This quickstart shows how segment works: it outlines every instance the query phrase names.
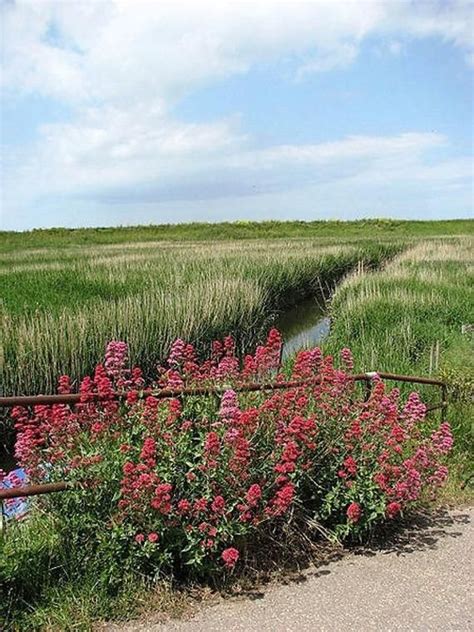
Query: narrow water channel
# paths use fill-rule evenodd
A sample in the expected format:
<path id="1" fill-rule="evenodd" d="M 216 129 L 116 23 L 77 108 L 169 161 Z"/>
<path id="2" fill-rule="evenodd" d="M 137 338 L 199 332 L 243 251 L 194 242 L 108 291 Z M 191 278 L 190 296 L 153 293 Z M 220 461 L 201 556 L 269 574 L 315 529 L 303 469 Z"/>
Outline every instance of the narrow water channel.
<path id="1" fill-rule="evenodd" d="M 275 322 L 275 327 L 281 332 L 283 339 L 283 358 L 287 358 L 302 348 L 317 346 L 326 338 L 330 330 L 330 319 L 327 314 L 326 308 L 322 302 L 316 298 L 312 297 L 301 302 L 281 314 Z"/>

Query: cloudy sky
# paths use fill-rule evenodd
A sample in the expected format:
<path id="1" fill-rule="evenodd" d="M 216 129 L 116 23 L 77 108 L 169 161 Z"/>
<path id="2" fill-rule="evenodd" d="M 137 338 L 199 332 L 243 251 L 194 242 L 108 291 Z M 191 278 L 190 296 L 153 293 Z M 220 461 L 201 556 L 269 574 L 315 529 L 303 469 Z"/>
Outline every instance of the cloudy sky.
<path id="1" fill-rule="evenodd" d="M 282 2 L 172 2 L 129 0 L 0 0 L 2 24 L 1 224 L 4 229 L 247 219 L 350 219 L 358 217 L 451 218 L 472 215 L 473 3 L 462 0 Z"/>

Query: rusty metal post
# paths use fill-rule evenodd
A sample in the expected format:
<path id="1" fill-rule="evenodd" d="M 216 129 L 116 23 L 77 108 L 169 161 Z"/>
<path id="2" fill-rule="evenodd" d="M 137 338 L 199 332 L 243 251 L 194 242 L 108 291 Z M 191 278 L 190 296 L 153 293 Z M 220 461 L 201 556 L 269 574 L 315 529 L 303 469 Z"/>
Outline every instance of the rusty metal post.
<path id="1" fill-rule="evenodd" d="M 375 377 L 381 375 L 376 372 L 368 372 L 364 374 L 365 382 L 365 392 L 364 401 L 367 402 L 370 398 L 372 391 L 372 381 Z"/>

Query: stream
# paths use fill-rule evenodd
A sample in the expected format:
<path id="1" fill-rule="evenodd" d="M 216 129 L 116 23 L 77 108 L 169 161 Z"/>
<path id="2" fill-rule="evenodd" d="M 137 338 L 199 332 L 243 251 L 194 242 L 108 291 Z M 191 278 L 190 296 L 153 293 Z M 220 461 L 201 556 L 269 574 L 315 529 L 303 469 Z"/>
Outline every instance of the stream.
<path id="1" fill-rule="evenodd" d="M 302 348 L 318 346 L 328 336 L 330 329 L 330 319 L 327 314 L 327 311 L 324 305 L 314 297 L 313 297 L 300 302 L 283 313 L 276 319 L 274 326 L 281 332 L 283 339 L 283 359 L 287 358 Z"/>

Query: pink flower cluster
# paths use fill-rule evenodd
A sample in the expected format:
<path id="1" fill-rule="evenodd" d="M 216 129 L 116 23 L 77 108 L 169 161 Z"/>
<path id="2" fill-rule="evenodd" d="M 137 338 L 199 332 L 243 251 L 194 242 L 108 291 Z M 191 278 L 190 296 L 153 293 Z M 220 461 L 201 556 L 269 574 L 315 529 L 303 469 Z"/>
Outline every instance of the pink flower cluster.
<path id="1" fill-rule="evenodd" d="M 395 518 L 426 492 L 430 493 L 445 481 L 447 472 L 443 459 L 452 448 L 452 434 L 447 421 L 434 429 L 426 422 L 426 407 L 415 392 L 401 408 L 397 389 L 387 392 L 383 381 L 376 379 L 367 402 L 347 373 L 354 367 L 350 349 L 341 351 L 342 368 L 335 368 L 332 357 L 324 357 L 319 348 L 299 352 L 288 377 L 293 382 L 308 378 L 307 384 L 274 390 L 239 392 L 239 387 L 250 382 L 287 379 L 280 373 L 281 335 L 272 329 L 265 344 L 240 361 L 232 337 L 213 343 L 210 357 L 200 363 L 193 346 L 180 339 L 173 344 L 166 365 L 158 367 L 156 379 L 146 387 L 153 390 L 201 386 L 218 387 L 223 395 L 161 397 L 141 394 L 144 384 L 140 369 L 127 367 L 128 347 L 117 340 L 108 345 L 104 365 L 98 365 L 92 377 L 85 377 L 80 386 L 81 402 L 75 406 L 56 405 L 12 410 L 18 434 L 15 454 L 33 480 L 79 479 L 86 489 L 100 486 L 101 494 L 89 497 L 84 510 L 93 514 L 99 529 L 110 527 L 121 530 L 123 539 L 130 539 L 137 560 L 154 558 L 156 564 L 202 568 L 207 559 L 231 571 L 240 559 L 235 542 L 248 543 L 255 529 L 277 529 L 299 511 L 314 511 L 320 520 L 342 538 L 372 528 L 373 523 Z M 71 391 L 67 376 L 60 377 L 59 392 Z M 114 396 L 115 389 L 127 394 L 120 402 Z"/>

